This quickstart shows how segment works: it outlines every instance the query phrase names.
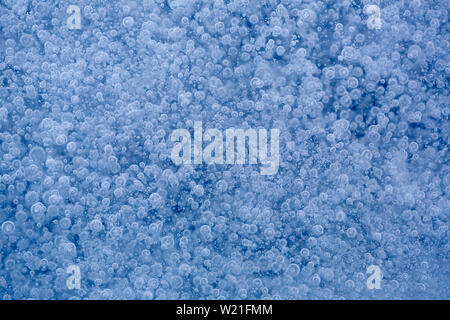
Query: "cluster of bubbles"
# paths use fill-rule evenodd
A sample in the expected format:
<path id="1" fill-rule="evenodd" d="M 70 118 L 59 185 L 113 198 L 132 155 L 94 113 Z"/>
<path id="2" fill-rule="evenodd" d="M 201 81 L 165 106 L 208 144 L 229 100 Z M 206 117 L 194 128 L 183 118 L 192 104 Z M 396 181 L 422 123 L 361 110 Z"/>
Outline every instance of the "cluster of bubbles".
<path id="1" fill-rule="evenodd" d="M 403 1 L 391 0 L 204 0 L 76 1 L 81 9 L 82 29 L 69 31 L 66 24 L 68 1 L 4 0 L 0 6 L 0 299 L 279 299 L 406 298 L 450 298 L 449 252 L 450 172 L 448 145 L 450 140 L 448 81 L 449 73 L 448 1 L 420 0 Z M 261 176 L 256 165 L 174 165 L 170 159 L 170 133 L 177 128 L 191 128 L 197 119 L 210 128 L 280 128 L 280 168 L 275 176 Z M 383 273 L 380 289 L 368 290 L 366 267 L 377 264 Z M 70 290 L 65 284 L 69 265 L 80 266 L 82 288 Z M 380 6 L 381 28 L 367 28 L 365 5 Z"/>

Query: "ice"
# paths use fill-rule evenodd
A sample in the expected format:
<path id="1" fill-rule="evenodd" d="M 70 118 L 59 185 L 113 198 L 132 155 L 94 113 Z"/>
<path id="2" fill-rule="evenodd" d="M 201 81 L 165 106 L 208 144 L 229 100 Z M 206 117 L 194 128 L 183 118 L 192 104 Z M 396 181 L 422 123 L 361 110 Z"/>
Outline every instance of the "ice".
<path id="1" fill-rule="evenodd" d="M 0 185 L 0 298 L 7 299 L 124 299 L 338 299 L 449 298 L 449 249 L 448 222 L 450 182 L 448 145 L 450 141 L 448 82 L 449 69 L 448 5 L 442 1 L 348 1 L 270 0 L 223 1 L 151 0 L 128 2 L 79 1 L 78 3 L 6 0 L 0 10 Z M 173 163 L 171 134 L 178 129 L 193 133 L 194 124 L 200 120 L 205 129 L 280 129 L 279 168 L 275 175 L 261 176 L 259 164 Z M 379 290 L 366 287 L 366 268 L 376 264 L 385 274 Z M 72 264 L 81 268 L 81 289 L 70 290 L 66 285 L 66 268 Z M 67 7 L 80 6 L 81 29 L 67 29 Z M 381 24 L 371 19 L 379 7 Z"/>

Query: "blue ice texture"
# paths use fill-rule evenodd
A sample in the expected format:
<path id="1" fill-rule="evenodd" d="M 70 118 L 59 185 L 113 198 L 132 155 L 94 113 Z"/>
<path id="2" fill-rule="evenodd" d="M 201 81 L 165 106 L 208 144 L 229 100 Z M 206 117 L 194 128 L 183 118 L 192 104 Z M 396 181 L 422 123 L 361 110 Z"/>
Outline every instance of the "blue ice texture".
<path id="1" fill-rule="evenodd" d="M 449 229 L 450 195 L 449 16 L 450 1 L 440 0 L 73 0 L 1 0 L 0 9 L 0 299 L 450 299 Z M 174 145 L 169 136 L 175 129 L 193 130 L 193 121 L 202 121 L 203 128 L 280 128 L 280 165 L 276 175 L 260 175 L 259 165 L 205 164 L 175 165 L 169 156 Z M 368 267 L 377 266 L 382 273 L 378 288 L 369 285 L 374 279 Z M 79 8 L 80 27 L 76 28 L 76 11 L 67 10 L 71 4 Z"/>

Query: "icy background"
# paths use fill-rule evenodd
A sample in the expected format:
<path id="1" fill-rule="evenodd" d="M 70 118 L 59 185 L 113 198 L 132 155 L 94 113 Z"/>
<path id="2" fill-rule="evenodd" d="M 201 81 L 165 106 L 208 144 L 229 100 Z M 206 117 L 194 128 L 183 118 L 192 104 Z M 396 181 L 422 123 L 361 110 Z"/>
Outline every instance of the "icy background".
<path id="1" fill-rule="evenodd" d="M 50 1 L 32 0 L 0 0 L 0 299 L 309 299 L 450 298 L 449 235 L 450 190 L 449 139 L 449 1 L 413 0 L 388 1 L 236 0 Z M 192 130 L 193 120 L 202 120 L 204 128 L 280 128 L 280 171 L 274 176 L 261 176 L 257 165 L 175 166 L 170 158 L 170 135 L 175 128 Z M 381 7 L 381 29 L 369 29 L 363 7 L 369 3 Z M 81 6 L 82 30 L 68 30 L 66 10 L 70 4 Z M 367 266 L 378 265 L 383 273 L 380 290 L 367 289 Z M 81 289 L 69 290 L 66 284 L 70 264 L 81 268 Z"/>

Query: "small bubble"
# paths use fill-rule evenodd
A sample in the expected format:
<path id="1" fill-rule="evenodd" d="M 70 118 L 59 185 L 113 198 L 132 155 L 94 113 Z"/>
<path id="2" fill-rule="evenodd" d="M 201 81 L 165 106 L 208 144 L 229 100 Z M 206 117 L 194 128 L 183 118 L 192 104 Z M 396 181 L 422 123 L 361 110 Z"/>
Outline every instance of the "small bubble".
<path id="1" fill-rule="evenodd" d="M 14 232 L 15 228 L 15 224 L 11 221 L 5 221 L 2 225 L 1 230 L 2 228 L 2 232 L 6 234 L 10 234 Z"/>
<path id="2" fill-rule="evenodd" d="M 134 24 L 135 22 L 133 17 L 127 16 L 129 17 L 125 17 L 122 22 L 123 26 L 127 28 L 131 28 Z"/>
<path id="3" fill-rule="evenodd" d="M 357 230 L 353 227 L 351 227 L 347 229 L 346 233 L 347 237 L 352 238 L 356 237 L 357 233 Z"/>
<path id="4" fill-rule="evenodd" d="M 61 146 L 65 145 L 67 142 L 67 137 L 64 135 L 60 135 L 56 137 L 55 141 L 56 145 Z"/>
<path id="5" fill-rule="evenodd" d="M 39 147 L 33 147 L 30 151 L 30 157 L 34 162 L 38 163 L 42 163 L 44 162 L 46 158 L 46 154 L 43 148 Z"/>

